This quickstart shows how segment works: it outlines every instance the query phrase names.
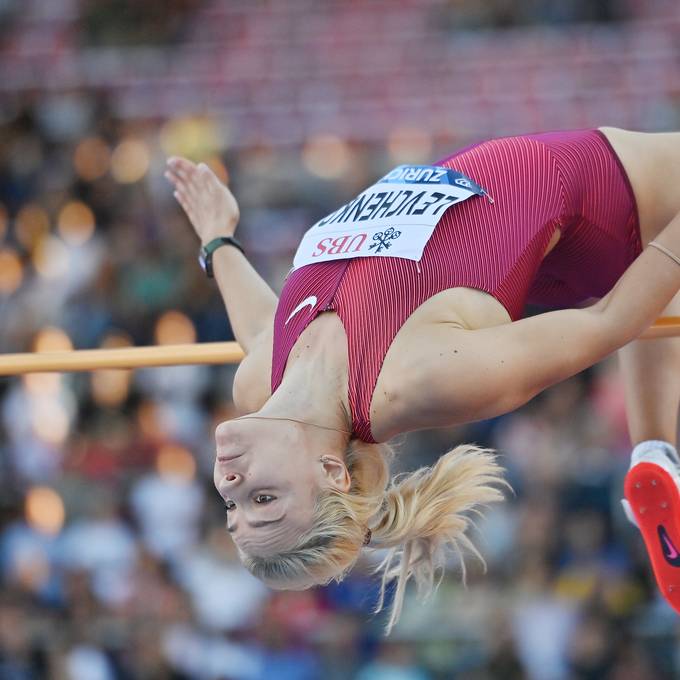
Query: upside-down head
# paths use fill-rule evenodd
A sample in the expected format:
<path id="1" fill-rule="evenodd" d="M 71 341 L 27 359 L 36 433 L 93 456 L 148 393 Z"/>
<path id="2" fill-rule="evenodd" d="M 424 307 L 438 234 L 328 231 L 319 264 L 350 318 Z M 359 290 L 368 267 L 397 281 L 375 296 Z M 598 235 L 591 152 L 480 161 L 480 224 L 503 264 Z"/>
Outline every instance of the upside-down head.
<path id="1" fill-rule="evenodd" d="M 309 465 L 309 457 L 296 459 L 295 449 L 285 448 L 291 455 L 282 460 L 279 447 L 279 463 L 274 470 L 270 461 L 252 459 L 247 467 L 238 468 L 247 453 L 222 463 L 231 473 L 216 465 L 215 483 L 228 505 L 228 527 L 236 543 L 243 564 L 254 575 L 272 588 L 298 590 L 342 580 L 358 559 L 369 538 L 368 548 L 388 549 L 386 556 L 377 569 L 383 573 L 379 610 L 382 606 L 386 583 L 395 578 L 397 583 L 387 631 L 391 629 L 400 616 L 406 582 L 413 576 L 421 596 L 427 596 L 435 586 L 435 576 L 443 567 L 447 552 L 452 551 L 458 555 L 465 576 L 464 552 L 470 552 L 483 559 L 466 534 L 470 522 L 469 513 L 479 513 L 479 507 L 504 499 L 499 487 L 506 485 L 493 451 L 473 446 L 458 446 L 441 457 L 435 465 L 389 479 L 391 451 L 386 444 L 370 444 L 353 439 L 339 456 L 322 455 Z"/>

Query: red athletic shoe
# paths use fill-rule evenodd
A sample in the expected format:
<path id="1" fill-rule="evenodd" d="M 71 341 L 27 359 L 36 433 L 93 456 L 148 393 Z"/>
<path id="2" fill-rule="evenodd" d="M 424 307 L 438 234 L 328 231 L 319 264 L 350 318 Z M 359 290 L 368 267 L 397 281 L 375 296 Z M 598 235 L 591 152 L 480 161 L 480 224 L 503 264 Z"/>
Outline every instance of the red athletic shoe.
<path id="1" fill-rule="evenodd" d="M 641 531 L 659 589 L 671 606 L 680 614 L 680 476 L 678 468 L 663 451 L 653 451 L 640 456 L 639 462 L 634 461 L 626 476 L 624 484 L 625 499 L 622 503 L 627 516 Z"/>

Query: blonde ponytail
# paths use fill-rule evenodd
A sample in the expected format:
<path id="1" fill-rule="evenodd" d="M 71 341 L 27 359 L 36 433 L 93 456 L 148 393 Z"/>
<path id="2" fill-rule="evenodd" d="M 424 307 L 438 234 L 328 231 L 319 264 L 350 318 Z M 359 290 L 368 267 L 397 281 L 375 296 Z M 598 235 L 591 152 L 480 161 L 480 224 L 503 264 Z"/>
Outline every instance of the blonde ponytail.
<path id="1" fill-rule="evenodd" d="M 481 514 L 479 507 L 504 499 L 498 486 L 508 484 L 502 480 L 503 469 L 497 464 L 493 451 L 470 445 L 460 445 L 442 456 L 435 465 L 402 475 L 394 479 L 385 493 L 385 509 L 372 530 L 373 536 L 379 546 L 389 548 L 389 552 L 377 569 L 383 572 L 381 595 L 378 611 L 382 608 L 386 584 L 393 579 L 398 579 L 387 629 L 388 633 L 400 617 L 407 580 L 413 576 L 420 596 L 427 597 L 435 587 L 435 576 L 438 569 L 443 574 L 447 550 L 453 550 L 460 562 L 464 581 L 466 573 L 464 553 L 470 551 L 486 566 L 483 558 L 465 533 L 471 522 L 470 513 Z"/>
<path id="2" fill-rule="evenodd" d="M 388 554 L 375 571 L 384 571 L 378 612 L 383 607 L 386 584 L 396 577 L 397 585 L 387 630 L 388 634 L 400 616 L 406 584 L 410 577 L 415 578 L 419 595 L 426 596 L 434 589 L 436 572 L 443 569 L 447 549 L 458 555 L 465 579 L 464 551 L 468 550 L 484 561 L 465 533 L 470 523 L 469 513 L 479 513 L 479 507 L 504 499 L 498 486 L 507 485 L 492 451 L 469 445 L 458 446 L 441 457 L 435 465 L 399 476 L 390 482 L 388 462 L 392 451 L 386 444 L 370 444 L 352 439 L 345 459 L 352 479 L 349 493 L 324 490 L 317 500 L 312 528 L 288 551 L 276 555 L 260 556 L 240 554 L 244 565 L 270 587 L 282 589 L 300 589 L 342 580 L 359 557 L 368 528 L 373 535 L 369 548 L 388 548 Z"/>

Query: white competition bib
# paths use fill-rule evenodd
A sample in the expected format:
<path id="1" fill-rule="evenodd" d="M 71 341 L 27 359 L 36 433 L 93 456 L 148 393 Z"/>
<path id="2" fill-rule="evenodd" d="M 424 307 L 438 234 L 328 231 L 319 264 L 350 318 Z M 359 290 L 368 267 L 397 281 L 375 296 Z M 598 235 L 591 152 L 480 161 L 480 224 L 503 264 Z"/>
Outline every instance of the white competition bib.
<path id="1" fill-rule="evenodd" d="M 485 196 L 493 202 L 484 189 L 463 174 L 443 167 L 419 165 L 403 165 L 396 168 L 353 200 L 319 221 L 305 233 L 297 250 L 293 264 L 294 269 L 313 263 L 358 257 L 377 256 L 399 257 L 419 261 L 424 249 L 438 222 L 448 207 L 476 195 Z"/>

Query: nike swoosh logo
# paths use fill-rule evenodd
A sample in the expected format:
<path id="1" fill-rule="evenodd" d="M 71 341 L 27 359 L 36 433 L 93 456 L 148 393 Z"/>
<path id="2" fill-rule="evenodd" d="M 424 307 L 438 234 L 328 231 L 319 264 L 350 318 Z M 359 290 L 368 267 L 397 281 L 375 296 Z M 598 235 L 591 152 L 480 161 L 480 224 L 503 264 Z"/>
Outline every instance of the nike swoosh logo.
<path id="1" fill-rule="evenodd" d="M 657 530 L 661 544 L 663 554 L 667 562 L 673 566 L 680 567 L 680 554 L 663 526 L 659 525 Z"/>
<path id="2" fill-rule="evenodd" d="M 316 305 L 317 301 L 317 297 L 313 295 L 308 297 L 297 305 L 290 314 L 284 323 L 284 325 L 288 325 L 287 324 L 293 316 L 307 306 L 311 306 L 312 308 Z"/>

